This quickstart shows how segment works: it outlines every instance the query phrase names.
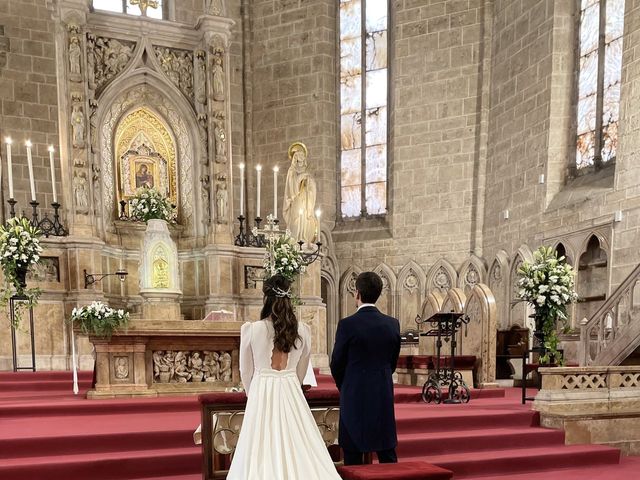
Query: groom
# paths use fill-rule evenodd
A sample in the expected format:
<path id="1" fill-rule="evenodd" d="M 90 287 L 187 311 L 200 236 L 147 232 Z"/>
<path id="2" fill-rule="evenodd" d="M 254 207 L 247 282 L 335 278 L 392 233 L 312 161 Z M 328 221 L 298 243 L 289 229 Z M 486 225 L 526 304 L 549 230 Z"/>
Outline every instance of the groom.
<path id="1" fill-rule="evenodd" d="M 344 465 L 358 465 L 364 462 L 364 453 L 376 452 L 380 463 L 397 463 L 396 449 L 397 441 L 394 408 L 394 395 L 392 375 L 395 370 L 400 348 L 400 329 L 398 320 L 383 314 L 375 306 L 383 287 L 381 278 L 375 272 L 363 272 L 356 279 L 356 297 L 357 313 L 339 321 L 331 363 L 331 371 L 340 392 L 340 411 L 339 442 L 344 452 Z"/>

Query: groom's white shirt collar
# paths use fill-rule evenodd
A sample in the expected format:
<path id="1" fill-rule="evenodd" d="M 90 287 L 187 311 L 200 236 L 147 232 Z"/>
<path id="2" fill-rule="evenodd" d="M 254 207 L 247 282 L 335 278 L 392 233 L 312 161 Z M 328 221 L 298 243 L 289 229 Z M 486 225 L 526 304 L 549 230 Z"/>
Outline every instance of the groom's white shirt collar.
<path id="1" fill-rule="evenodd" d="M 357 311 L 365 307 L 374 307 L 375 309 L 375 304 L 371 303 L 362 303 L 357 309 Z"/>

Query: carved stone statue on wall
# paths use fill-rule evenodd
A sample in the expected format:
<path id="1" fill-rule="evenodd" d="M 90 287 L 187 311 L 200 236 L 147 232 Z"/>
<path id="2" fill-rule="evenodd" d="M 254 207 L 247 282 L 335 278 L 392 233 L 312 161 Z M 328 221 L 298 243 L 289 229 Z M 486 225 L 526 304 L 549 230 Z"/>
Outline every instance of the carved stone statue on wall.
<path id="1" fill-rule="evenodd" d="M 227 148 L 226 145 L 226 134 L 223 126 L 222 121 L 215 121 L 214 132 L 215 141 L 216 163 L 226 163 Z"/>
<path id="2" fill-rule="evenodd" d="M 81 73 L 81 51 L 79 38 L 74 36 L 70 38 L 68 56 L 69 54 L 69 67 L 71 75 L 79 76 Z"/>
<path id="3" fill-rule="evenodd" d="M 77 104 L 74 104 L 71 116 L 72 134 L 73 146 L 79 148 L 84 147 L 85 121 L 84 114 L 81 105 Z"/>
<path id="4" fill-rule="evenodd" d="M 196 101 L 201 104 L 206 103 L 206 65 L 204 60 L 205 56 L 205 52 L 199 50 L 196 54 L 194 74 L 194 88 Z"/>
<path id="5" fill-rule="evenodd" d="M 94 50 L 95 44 L 95 36 L 91 34 L 87 34 L 87 75 L 88 85 L 90 90 L 96 90 L 96 83 L 95 79 L 96 71 L 96 55 Z"/>
<path id="6" fill-rule="evenodd" d="M 232 373 L 231 362 L 232 364 L 231 355 L 227 352 L 225 352 L 220 354 L 220 380 L 224 382 L 230 382 L 232 379 Z"/>
<path id="7" fill-rule="evenodd" d="M 204 213 L 205 222 L 206 224 L 210 223 L 211 217 L 210 193 L 211 185 L 210 179 L 209 175 L 203 175 L 200 180 L 202 185 L 202 197 Z"/>
<path id="8" fill-rule="evenodd" d="M 78 213 L 88 213 L 89 202 L 88 201 L 88 193 L 87 189 L 88 185 L 86 174 L 85 172 L 76 170 L 74 173 L 73 182 L 75 202 Z"/>
<path id="9" fill-rule="evenodd" d="M 223 224 L 227 223 L 227 221 L 228 193 L 226 179 L 225 180 L 218 182 L 216 193 L 216 222 L 219 224 Z"/>
<path id="10" fill-rule="evenodd" d="M 221 52 L 216 52 L 213 58 L 212 74 L 213 82 L 213 96 L 214 100 L 219 101 L 225 101 L 224 74 L 222 65 L 222 61 Z"/>
<path id="11" fill-rule="evenodd" d="M 318 231 L 318 223 L 315 216 L 316 184 L 309 171 L 307 157 L 308 153 L 305 145 L 297 141 L 289 147 L 288 153 L 291 164 L 287 173 L 285 188 L 283 213 L 287 227 L 290 231 L 293 238 L 309 243 L 314 241 Z"/>
<path id="12" fill-rule="evenodd" d="M 217 352 L 205 351 L 204 364 L 203 368 L 204 372 L 204 377 L 206 382 L 213 382 L 218 381 L 219 377 L 219 355 Z"/>

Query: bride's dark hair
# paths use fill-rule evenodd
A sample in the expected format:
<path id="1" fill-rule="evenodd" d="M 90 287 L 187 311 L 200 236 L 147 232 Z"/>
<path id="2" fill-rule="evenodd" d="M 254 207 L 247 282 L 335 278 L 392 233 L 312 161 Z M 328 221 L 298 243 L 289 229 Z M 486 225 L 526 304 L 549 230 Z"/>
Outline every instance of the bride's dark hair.
<path id="1" fill-rule="evenodd" d="M 264 303 L 261 313 L 261 319 L 271 318 L 275 332 L 274 339 L 274 346 L 276 350 L 286 353 L 288 353 L 294 348 L 297 340 L 302 339 L 298 333 L 298 320 L 295 315 L 290 295 L 291 282 L 281 275 L 277 274 L 264 281 L 263 285 Z"/>

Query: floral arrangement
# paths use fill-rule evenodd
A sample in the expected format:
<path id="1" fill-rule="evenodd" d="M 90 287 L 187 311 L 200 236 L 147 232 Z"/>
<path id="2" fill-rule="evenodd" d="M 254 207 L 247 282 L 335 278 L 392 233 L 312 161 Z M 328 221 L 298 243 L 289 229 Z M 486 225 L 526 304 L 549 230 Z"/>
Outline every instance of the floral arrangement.
<path id="1" fill-rule="evenodd" d="M 522 300 L 530 303 L 536 311 L 536 317 L 542 320 L 542 330 L 544 334 L 544 346 L 547 352 L 540 358 L 540 363 L 549 363 L 552 359 L 559 364 L 563 363 L 562 355 L 558 352 L 557 320 L 561 321 L 565 327 L 568 319 L 567 306 L 576 301 L 577 297 L 574 287 L 575 273 L 571 266 L 566 263 L 564 257 L 557 257 L 557 253 L 553 248 L 542 246 L 534 254 L 534 262 L 523 262 L 518 271 L 519 278 L 517 283 L 518 289 L 518 297 Z"/>
<path id="2" fill-rule="evenodd" d="M 267 278 L 276 274 L 280 274 L 289 280 L 294 281 L 298 275 L 304 271 L 304 264 L 303 264 L 300 250 L 297 244 L 287 230 L 284 234 L 271 239 L 267 243 L 267 252 L 264 259 L 264 263 L 265 273 Z"/>
<path id="3" fill-rule="evenodd" d="M 146 222 L 152 219 L 159 219 L 171 222 L 175 222 L 176 218 L 175 208 L 166 197 L 165 197 L 157 190 L 153 188 L 143 188 L 137 190 L 134 197 L 130 202 L 130 216 L 135 219 Z"/>
<path id="4" fill-rule="evenodd" d="M 129 313 L 122 310 L 113 309 L 101 302 L 94 302 L 89 305 L 73 309 L 70 321 L 78 323 L 82 334 L 110 338 L 115 330 L 127 327 L 129 319 Z"/>
<path id="5" fill-rule="evenodd" d="M 0 227 L 0 262 L 4 276 L 4 287 L 0 301 L 0 305 L 6 306 L 12 296 L 22 297 L 25 301 L 16 303 L 14 323 L 19 324 L 24 309 L 35 306 L 41 291 L 37 289 L 26 289 L 26 275 L 30 267 L 38 263 L 43 250 L 39 242 L 40 232 L 26 217 L 13 217 Z"/>

